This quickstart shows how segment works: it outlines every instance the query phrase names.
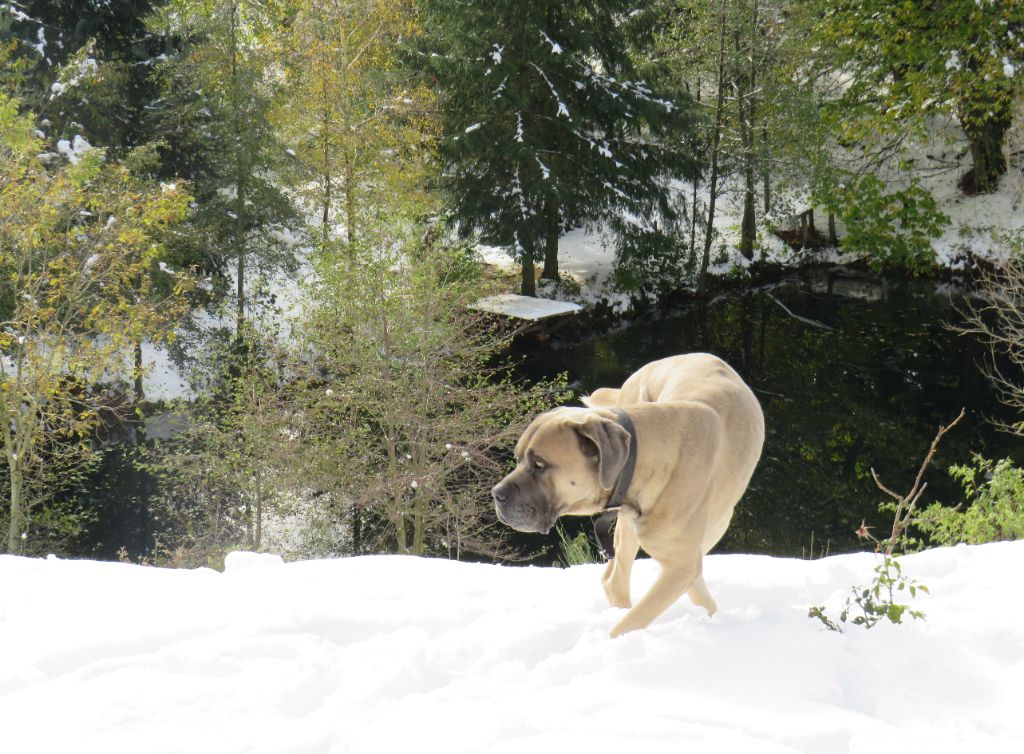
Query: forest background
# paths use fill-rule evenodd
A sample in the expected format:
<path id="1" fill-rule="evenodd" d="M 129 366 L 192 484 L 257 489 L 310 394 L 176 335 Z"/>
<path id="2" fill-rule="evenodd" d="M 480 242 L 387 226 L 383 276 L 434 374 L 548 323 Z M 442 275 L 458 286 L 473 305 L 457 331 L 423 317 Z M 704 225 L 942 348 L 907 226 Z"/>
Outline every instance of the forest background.
<path id="1" fill-rule="evenodd" d="M 1024 3 L 964 0 L 893 4 L 879 0 L 680 0 L 517 3 L 480 0 L 0 0 L 0 380 L 4 543 L 8 553 L 117 556 L 181 565 L 218 564 L 230 549 L 275 549 L 300 557 L 388 551 L 490 559 L 523 558 L 485 503 L 526 420 L 571 395 L 563 379 L 524 382 L 506 355 L 515 332 L 469 307 L 480 295 L 507 290 L 571 297 L 575 285 L 559 268 L 559 238 L 575 227 L 599 228 L 615 251 L 614 287 L 637 302 L 684 294 L 706 298 L 722 278 L 751 277 L 780 244 L 805 252 L 828 247 L 890 276 L 933 276 L 941 264 L 934 243 L 952 223 L 931 187 L 946 180 L 965 198 L 1020 193 Z M 1013 280 L 1021 238 L 1001 225 L 986 233 L 982 283 L 1002 307 L 979 318 L 978 327 L 1013 366 L 1018 298 Z M 162 348 L 192 377 L 189 398 L 168 403 L 145 396 L 146 353 Z M 145 542 L 96 542 L 96 522 L 111 511 L 150 522 Z M 518 267 L 516 278 L 482 263 L 477 244 L 501 248 Z M 103 497 L 105 482 L 130 464 L 137 489 Z M 1005 465 L 998 477 L 1019 500 L 1024 484 Z M 720 227 L 725 201 L 740 209 L 730 233 Z M 1020 396 L 1013 373 L 998 373 L 1007 397 Z"/>

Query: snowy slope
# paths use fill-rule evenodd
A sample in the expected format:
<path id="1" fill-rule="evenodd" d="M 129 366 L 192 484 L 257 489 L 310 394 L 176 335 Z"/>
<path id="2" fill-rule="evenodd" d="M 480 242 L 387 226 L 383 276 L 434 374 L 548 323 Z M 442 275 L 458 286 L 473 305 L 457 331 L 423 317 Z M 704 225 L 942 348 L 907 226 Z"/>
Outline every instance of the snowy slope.
<path id="1" fill-rule="evenodd" d="M 4 751 L 40 754 L 63 752 L 217 752 L 552 752 L 632 750 L 646 752 L 1018 752 L 1024 744 L 1024 619 L 1019 578 L 1024 569 L 1024 542 L 935 550 L 903 559 L 905 571 L 933 590 L 920 602 L 928 621 L 834 634 L 805 616 L 809 603 L 840 603 L 849 585 L 869 580 L 874 556 L 862 554 L 807 561 L 738 555 L 708 557 L 705 575 L 721 611 L 711 620 L 684 600 L 670 609 L 651 629 L 611 640 L 606 635 L 620 613 L 604 605 L 597 565 L 567 569 L 514 568 L 389 556 L 284 564 L 274 556 L 233 555 L 224 574 L 208 570 L 178 571 L 110 563 L 23 559 L 0 555 L 0 719 Z M 640 561 L 633 584 L 648 585 L 657 571 L 652 561 Z"/>

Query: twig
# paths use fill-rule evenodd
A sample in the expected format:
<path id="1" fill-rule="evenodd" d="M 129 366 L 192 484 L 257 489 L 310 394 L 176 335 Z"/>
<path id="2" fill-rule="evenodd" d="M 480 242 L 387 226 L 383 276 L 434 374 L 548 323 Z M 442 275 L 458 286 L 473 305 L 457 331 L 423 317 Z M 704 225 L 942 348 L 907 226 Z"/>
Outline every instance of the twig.
<path id="1" fill-rule="evenodd" d="M 765 293 L 768 297 L 777 304 L 788 314 L 792 317 L 808 325 L 832 332 L 834 328 L 818 321 L 804 317 L 794 313 L 783 303 L 770 293 Z"/>
<path id="2" fill-rule="evenodd" d="M 957 417 L 946 426 L 941 426 L 932 442 L 928 452 L 919 469 L 912 488 L 906 495 L 901 496 L 885 486 L 878 477 L 872 466 L 871 473 L 877 487 L 883 492 L 897 500 L 897 507 L 890 536 L 885 542 L 885 555 L 891 556 L 899 537 L 906 528 L 917 503 L 927 488 L 927 483 L 922 484 L 922 479 L 925 471 L 937 450 L 938 445 L 943 436 L 960 422 L 966 414 L 963 407 Z"/>

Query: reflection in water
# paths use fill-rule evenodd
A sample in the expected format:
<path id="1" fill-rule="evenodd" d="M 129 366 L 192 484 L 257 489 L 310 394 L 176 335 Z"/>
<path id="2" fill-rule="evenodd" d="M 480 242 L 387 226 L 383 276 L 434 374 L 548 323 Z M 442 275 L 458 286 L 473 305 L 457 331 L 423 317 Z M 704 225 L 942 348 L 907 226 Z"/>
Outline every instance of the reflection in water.
<path id="1" fill-rule="evenodd" d="M 996 431 L 985 419 L 1009 416 L 978 368 L 983 353 L 979 345 L 948 327 L 959 319 L 954 303 L 928 283 L 893 283 L 843 274 L 802 275 L 770 289 L 724 295 L 705 304 L 692 304 L 663 315 L 644 316 L 617 331 L 574 341 L 524 345 L 524 371 L 533 377 L 566 371 L 579 393 L 617 384 L 644 363 L 677 353 L 706 350 L 724 358 L 746 379 L 762 402 L 768 435 L 762 460 L 730 529 L 716 550 L 808 556 L 813 534 L 815 555 L 863 549 L 853 532 L 864 518 L 883 537 L 891 524 L 891 516 L 877 511 L 882 498 L 869 475 L 873 466 L 889 488 L 906 492 L 939 425 L 947 423 L 965 406 L 969 415 L 943 442 L 926 477 L 929 487 L 922 502 L 958 502 L 960 490 L 945 472 L 951 464 L 969 462 L 972 452 L 1021 460 L 1022 440 Z"/>

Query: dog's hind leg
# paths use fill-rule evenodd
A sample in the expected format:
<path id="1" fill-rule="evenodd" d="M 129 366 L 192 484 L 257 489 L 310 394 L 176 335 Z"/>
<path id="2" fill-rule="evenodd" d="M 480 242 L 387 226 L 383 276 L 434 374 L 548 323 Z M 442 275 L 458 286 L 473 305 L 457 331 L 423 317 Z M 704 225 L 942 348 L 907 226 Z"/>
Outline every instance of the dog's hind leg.
<path id="1" fill-rule="evenodd" d="M 701 577 L 701 562 L 699 556 L 691 560 L 661 563 L 661 573 L 651 588 L 610 632 L 612 638 L 634 630 L 645 628 L 694 585 L 695 580 Z"/>
<path id="2" fill-rule="evenodd" d="M 614 557 L 609 561 L 602 578 L 602 582 L 609 604 L 614 607 L 627 608 L 631 607 L 630 586 L 631 569 L 639 548 L 639 543 L 634 526 L 631 520 L 620 511 L 617 520 L 614 535 Z"/>
<path id="3" fill-rule="evenodd" d="M 580 398 L 581 402 L 588 407 L 614 407 L 619 405 L 619 398 L 620 390 L 616 388 L 598 388 L 589 395 Z"/>
<path id="4" fill-rule="evenodd" d="M 693 583 L 687 593 L 692 603 L 697 606 L 705 608 L 709 616 L 713 616 L 717 610 L 717 605 L 708 590 L 702 575 L 698 575 Z"/>

